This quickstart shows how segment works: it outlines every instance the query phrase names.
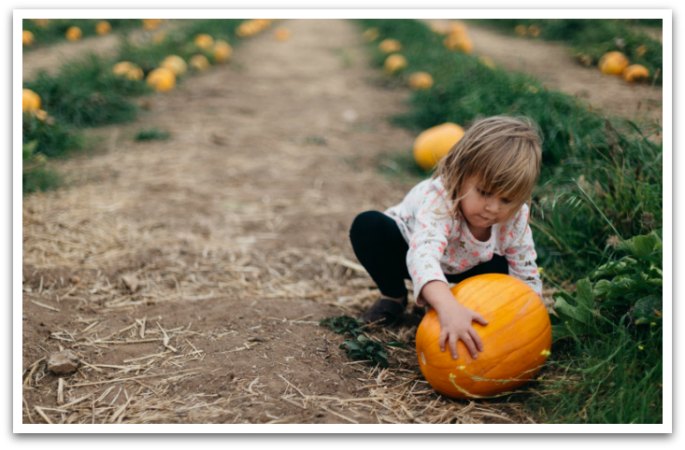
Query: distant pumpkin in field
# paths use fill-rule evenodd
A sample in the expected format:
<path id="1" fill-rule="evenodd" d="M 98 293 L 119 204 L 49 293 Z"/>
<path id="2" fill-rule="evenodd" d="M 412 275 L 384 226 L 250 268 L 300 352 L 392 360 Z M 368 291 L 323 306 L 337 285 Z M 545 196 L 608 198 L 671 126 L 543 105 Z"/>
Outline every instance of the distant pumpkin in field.
<path id="1" fill-rule="evenodd" d="M 540 27 L 534 24 L 533 24 L 528 27 L 527 31 L 528 35 L 535 38 L 540 36 L 541 32 L 541 31 Z"/>
<path id="2" fill-rule="evenodd" d="M 407 60 L 403 55 L 399 54 L 392 54 L 385 59 L 384 66 L 385 71 L 390 74 L 394 74 L 402 70 L 407 67 Z"/>
<path id="3" fill-rule="evenodd" d="M 34 34 L 30 31 L 25 29 L 22 33 L 22 45 L 25 46 L 29 46 L 33 44 L 34 42 Z"/>
<path id="4" fill-rule="evenodd" d="M 598 67 L 603 74 L 614 75 L 620 76 L 629 64 L 627 57 L 622 52 L 616 51 L 611 51 L 604 54 L 600 59 L 598 63 Z"/>
<path id="5" fill-rule="evenodd" d="M 623 72 L 623 77 L 625 81 L 630 82 L 637 82 L 647 80 L 649 76 L 649 70 L 645 66 L 638 64 L 634 64 L 627 67 Z"/>
<path id="6" fill-rule="evenodd" d="M 472 53 L 473 49 L 473 43 L 468 35 L 456 32 L 456 33 L 449 33 L 443 41 L 444 46 L 449 50 L 458 51 L 468 54 Z"/>
<path id="7" fill-rule="evenodd" d="M 142 80 L 144 76 L 143 70 L 137 65 L 129 61 L 122 61 L 117 63 L 113 66 L 112 73 L 117 76 L 124 77 L 130 80 Z"/>
<path id="8" fill-rule="evenodd" d="M 213 55 L 214 61 L 218 63 L 222 63 L 226 62 L 231 58 L 233 51 L 232 47 L 227 41 L 223 40 L 217 40 L 214 45 L 213 51 Z"/>
<path id="9" fill-rule="evenodd" d="M 148 85 L 149 85 L 158 92 L 166 92 L 171 90 L 175 87 L 176 81 L 176 77 L 173 72 L 169 69 L 163 67 L 159 67 L 151 71 L 148 75 L 146 81 Z"/>
<path id="10" fill-rule="evenodd" d="M 180 76 L 184 74 L 187 70 L 187 64 L 184 59 L 177 55 L 169 55 L 163 60 L 160 66 L 168 69 L 172 71 L 176 76 Z"/>
<path id="11" fill-rule="evenodd" d="M 95 29 L 97 34 L 100 35 L 104 35 L 108 34 L 111 30 L 111 26 L 109 22 L 107 21 L 101 21 L 96 24 L 96 28 Z"/>
<path id="12" fill-rule="evenodd" d="M 468 35 L 468 31 L 466 25 L 462 22 L 458 21 L 454 21 L 449 24 L 448 30 L 447 34 L 451 34 L 464 35 L 462 36 Z"/>
<path id="13" fill-rule="evenodd" d="M 433 85 L 434 81 L 432 75 L 426 72 L 421 71 L 412 73 L 409 77 L 409 85 L 412 89 L 417 90 L 421 90 L 430 89 Z"/>
<path id="14" fill-rule="evenodd" d="M 143 24 L 143 28 L 148 31 L 152 31 L 158 29 L 162 22 L 162 19 L 144 19 L 142 20 Z"/>
<path id="15" fill-rule="evenodd" d="M 190 59 L 189 64 L 194 70 L 199 71 L 203 71 L 209 68 L 211 64 L 205 55 L 201 54 L 195 54 Z"/>
<path id="16" fill-rule="evenodd" d="M 72 41 L 76 41 L 81 39 L 82 35 L 82 30 L 78 27 L 74 26 L 70 26 L 67 30 L 65 34 L 67 40 Z"/>
<path id="17" fill-rule="evenodd" d="M 23 89 L 22 94 L 22 112 L 35 112 L 41 109 L 41 98 L 37 93 L 32 90 L 28 89 Z"/>
<path id="18" fill-rule="evenodd" d="M 392 53 L 400 51 L 402 48 L 401 44 L 397 39 L 384 39 L 384 40 L 380 42 L 378 48 L 384 53 Z"/>
<path id="19" fill-rule="evenodd" d="M 366 29 L 363 33 L 363 35 L 364 39 L 368 42 L 372 42 L 376 40 L 379 36 L 379 32 L 378 28 L 373 27 Z"/>
<path id="20" fill-rule="evenodd" d="M 210 35 L 205 33 L 201 33 L 196 36 L 194 40 L 195 45 L 199 48 L 205 50 L 210 49 L 214 44 L 214 38 Z"/>

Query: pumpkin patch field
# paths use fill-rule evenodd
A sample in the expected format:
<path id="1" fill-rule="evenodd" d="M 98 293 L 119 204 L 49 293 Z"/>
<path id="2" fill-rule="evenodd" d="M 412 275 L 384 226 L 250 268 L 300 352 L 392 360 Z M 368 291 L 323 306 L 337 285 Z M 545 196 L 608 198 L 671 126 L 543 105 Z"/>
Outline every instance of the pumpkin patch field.
<path id="1" fill-rule="evenodd" d="M 303 19 L 255 19 L 157 20 L 58 22 L 27 20 L 23 59 L 23 102 L 22 297 L 14 312 L 21 315 L 21 422 L 25 425 L 74 424 L 438 424 L 458 430 L 460 424 L 663 423 L 662 324 L 662 85 L 635 71 L 629 81 L 582 65 L 562 43 L 525 38 L 467 21 Z M 376 286 L 354 256 L 347 234 L 357 213 L 396 205 L 412 185 L 429 176 L 436 162 L 476 117 L 497 114 L 527 115 L 539 123 L 544 136 L 543 171 L 532 200 L 531 220 L 544 287 L 542 300 L 517 286 L 522 308 L 535 305 L 535 323 L 520 342 L 536 341 L 530 365 L 515 363 L 520 379 L 487 396 L 477 383 L 468 387 L 479 396 L 449 395 L 449 382 L 436 391 L 424 375 L 445 370 L 427 368 L 424 331 L 416 338 L 423 312 L 410 306 L 399 326 L 365 327 L 355 320 L 378 296 Z M 509 339 L 496 335 L 491 345 L 505 345 Z"/>

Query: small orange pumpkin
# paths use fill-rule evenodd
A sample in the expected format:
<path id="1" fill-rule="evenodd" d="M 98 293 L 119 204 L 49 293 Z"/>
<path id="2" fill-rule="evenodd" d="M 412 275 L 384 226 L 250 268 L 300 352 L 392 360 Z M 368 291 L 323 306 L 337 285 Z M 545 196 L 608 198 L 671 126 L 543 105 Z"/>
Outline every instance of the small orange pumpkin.
<path id="1" fill-rule="evenodd" d="M 227 62 L 231 58 L 233 51 L 232 47 L 227 41 L 223 40 L 217 40 L 214 45 L 213 52 L 214 61 L 218 63 L 222 63 Z"/>
<path id="2" fill-rule="evenodd" d="M 107 35 L 111 30 L 111 26 L 109 22 L 107 21 L 99 21 L 96 25 L 96 33 L 99 35 Z"/>
<path id="3" fill-rule="evenodd" d="M 181 57 L 177 55 L 169 55 L 165 57 L 160 66 L 168 69 L 172 71 L 176 77 L 181 76 L 186 73 L 187 69 L 187 64 L 185 60 Z"/>
<path id="4" fill-rule="evenodd" d="M 22 94 L 22 112 L 35 112 L 41 109 L 41 99 L 39 95 L 35 92 L 29 89 L 23 89 Z"/>
<path id="5" fill-rule="evenodd" d="M 468 54 L 473 53 L 473 43 L 468 35 L 457 32 L 453 32 L 448 35 L 443 41 L 444 46 L 449 50 L 458 51 Z"/>
<path id="6" fill-rule="evenodd" d="M 162 23 L 162 19 L 143 19 L 142 22 L 143 24 L 143 28 L 148 31 L 153 31 L 159 28 Z"/>
<path id="7" fill-rule="evenodd" d="M 201 54 L 195 54 L 189 59 L 189 64 L 191 68 L 197 71 L 203 71 L 208 69 L 211 65 L 208 59 L 205 55 Z"/>
<path id="8" fill-rule="evenodd" d="M 82 35 L 82 31 L 79 27 L 75 26 L 70 26 L 67 30 L 65 34 L 66 39 L 70 41 L 77 41 L 81 39 Z"/>
<path id="9" fill-rule="evenodd" d="M 627 67 L 623 72 L 623 77 L 625 81 L 630 82 L 637 82 L 647 80 L 649 77 L 649 70 L 645 66 L 638 64 L 634 64 Z"/>
<path id="10" fill-rule="evenodd" d="M 392 74 L 399 72 L 407 67 L 407 60 L 403 55 L 399 54 L 392 54 L 385 59 L 384 65 L 384 69 L 387 73 Z"/>
<path id="11" fill-rule="evenodd" d="M 201 33 L 196 36 L 194 40 L 194 44 L 199 48 L 205 50 L 209 50 L 214 44 L 214 38 L 210 35 L 206 33 Z"/>
<path id="12" fill-rule="evenodd" d="M 598 63 L 598 67 L 603 74 L 616 75 L 620 76 L 629 64 L 629 60 L 622 52 L 616 51 L 612 51 L 604 54 L 600 59 Z"/>
<path id="13" fill-rule="evenodd" d="M 413 154 L 415 161 L 422 169 L 427 171 L 433 168 L 464 135 L 464 129 L 457 124 L 448 122 L 426 129 L 417 136 L 414 142 L 413 149 Z"/>
<path id="14" fill-rule="evenodd" d="M 402 47 L 401 43 L 396 39 L 388 38 L 380 42 L 378 48 L 384 53 L 392 53 L 400 51 Z"/>
<path id="15" fill-rule="evenodd" d="M 29 46 L 33 44 L 34 40 L 34 35 L 31 31 L 25 30 L 23 30 L 22 35 L 22 44 L 25 46 Z"/>
<path id="16" fill-rule="evenodd" d="M 421 71 L 415 72 L 410 75 L 408 80 L 410 88 L 417 90 L 422 90 L 429 89 L 433 86 L 434 82 L 433 78 L 430 73 Z"/>
<path id="17" fill-rule="evenodd" d="M 442 394 L 456 398 L 475 398 L 488 397 L 517 388 L 534 377 L 544 364 L 550 353 L 551 343 L 551 325 L 548 313 L 540 297 L 524 282 L 511 276 L 502 274 L 485 274 L 469 278 L 453 287 L 452 292 L 459 303 L 479 313 L 488 321 L 488 325 L 482 326 L 474 322 L 473 326 L 482 340 L 484 349 L 473 360 L 463 342 L 458 342 L 458 360 L 453 360 L 448 349 L 441 352 L 439 347 L 440 323 L 436 312 L 432 308 L 427 312 L 417 330 L 416 339 L 416 351 L 421 372 L 432 387 Z"/>
<path id="18" fill-rule="evenodd" d="M 169 69 L 163 67 L 159 67 L 151 71 L 148 75 L 146 79 L 147 84 L 149 85 L 158 92 L 166 92 L 171 90 L 175 87 L 176 81 L 176 77 L 173 72 Z"/>

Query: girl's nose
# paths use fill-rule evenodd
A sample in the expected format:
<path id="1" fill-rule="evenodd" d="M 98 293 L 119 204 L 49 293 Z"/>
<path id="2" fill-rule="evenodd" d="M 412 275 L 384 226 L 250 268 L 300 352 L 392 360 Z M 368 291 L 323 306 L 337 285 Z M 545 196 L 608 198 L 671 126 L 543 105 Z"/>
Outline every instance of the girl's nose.
<path id="1" fill-rule="evenodd" d="M 486 202 L 485 207 L 486 211 L 490 212 L 491 213 L 496 213 L 499 211 L 500 203 L 498 199 L 493 198 Z"/>

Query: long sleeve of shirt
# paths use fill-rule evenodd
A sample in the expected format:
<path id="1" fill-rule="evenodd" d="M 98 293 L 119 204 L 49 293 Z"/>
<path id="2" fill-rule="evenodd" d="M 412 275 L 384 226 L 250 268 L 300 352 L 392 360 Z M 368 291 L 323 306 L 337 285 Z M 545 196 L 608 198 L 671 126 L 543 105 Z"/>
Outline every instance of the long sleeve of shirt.
<path id="1" fill-rule="evenodd" d="M 444 200 L 441 196 L 445 190 L 435 189 L 429 189 L 417 198 L 416 211 L 413 230 L 408 243 L 409 247 L 406 260 L 408 270 L 413 282 L 414 298 L 419 298 L 419 294 L 424 285 L 430 281 L 437 280 L 447 282 L 441 264 L 441 260 L 449 241 L 448 237 L 450 233 L 453 222 L 445 210 Z"/>

